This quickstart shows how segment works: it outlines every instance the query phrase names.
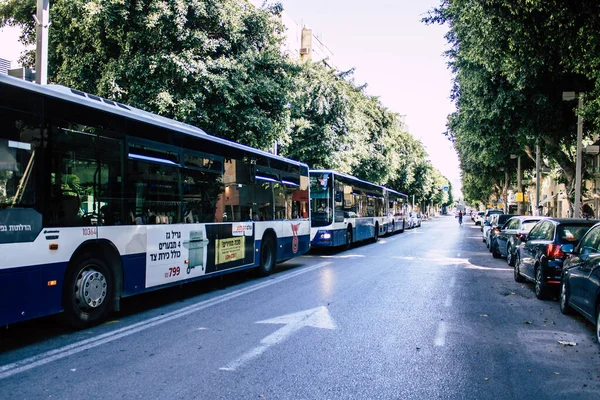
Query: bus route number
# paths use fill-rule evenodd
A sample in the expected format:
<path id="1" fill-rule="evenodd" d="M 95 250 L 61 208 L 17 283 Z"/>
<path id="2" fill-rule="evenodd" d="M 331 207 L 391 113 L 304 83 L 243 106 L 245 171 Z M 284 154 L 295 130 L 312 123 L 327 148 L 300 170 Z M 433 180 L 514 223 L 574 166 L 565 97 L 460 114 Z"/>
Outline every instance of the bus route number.
<path id="1" fill-rule="evenodd" d="M 165 272 L 165 278 L 179 276 L 181 272 L 181 270 L 179 266 L 175 267 L 170 267 L 168 272 Z"/>

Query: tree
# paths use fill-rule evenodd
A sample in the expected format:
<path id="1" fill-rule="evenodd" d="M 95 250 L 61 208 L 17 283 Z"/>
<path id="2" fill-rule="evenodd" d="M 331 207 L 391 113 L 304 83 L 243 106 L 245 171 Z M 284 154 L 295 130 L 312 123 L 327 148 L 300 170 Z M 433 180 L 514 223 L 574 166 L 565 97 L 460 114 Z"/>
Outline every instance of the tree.
<path id="1" fill-rule="evenodd" d="M 201 127 L 211 134 L 260 148 L 268 148 L 289 132 L 289 105 L 295 67 L 280 51 L 283 28 L 277 15 L 281 8 L 258 9 L 246 1 L 228 0 L 55 0 L 51 6 L 52 24 L 49 47 L 49 80 L 131 105 Z M 34 0 L 10 1 L 0 7 L 0 24 L 16 24 L 25 27 L 25 42 L 33 42 L 31 14 L 36 5 Z"/>
<path id="2" fill-rule="evenodd" d="M 445 1 L 424 20 L 428 23 L 446 23 L 449 27 L 447 38 L 452 47 L 448 54 L 455 77 L 453 96 L 457 105 L 457 113 L 450 119 L 449 134 L 460 154 L 462 171 L 468 171 L 476 163 L 482 163 L 484 167 L 503 166 L 507 160 L 498 160 L 496 149 L 503 148 L 505 154 L 518 151 L 526 154 L 533 160 L 535 143 L 540 144 L 544 155 L 552 160 L 562 171 L 563 179 L 572 186 L 574 179 L 574 154 L 575 132 L 573 105 L 562 103 L 562 89 L 598 92 L 598 77 L 595 72 L 598 59 L 598 47 L 599 21 L 597 17 L 599 9 L 597 2 L 589 0 L 577 0 L 572 2 L 531 0 L 520 0 L 512 2 L 489 0 L 478 2 L 456 0 Z M 586 132 L 587 138 L 598 125 L 598 104 L 589 104 L 585 111 L 590 120 Z"/>

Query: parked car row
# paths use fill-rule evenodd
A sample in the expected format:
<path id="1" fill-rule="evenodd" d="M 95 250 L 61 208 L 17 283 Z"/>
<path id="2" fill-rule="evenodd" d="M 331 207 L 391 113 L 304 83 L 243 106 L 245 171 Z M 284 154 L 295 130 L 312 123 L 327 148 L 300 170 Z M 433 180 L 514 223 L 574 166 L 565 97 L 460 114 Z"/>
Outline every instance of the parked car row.
<path id="1" fill-rule="evenodd" d="M 507 264 L 513 268 L 515 282 L 533 281 L 536 298 L 543 300 L 558 297 L 561 312 L 568 314 L 577 311 L 596 326 L 596 337 L 600 344 L 600 220 L 556 218 L 492 213 L 482 224 L 482 239 L 488 247 L 494 258 L 506 258 Z"/>

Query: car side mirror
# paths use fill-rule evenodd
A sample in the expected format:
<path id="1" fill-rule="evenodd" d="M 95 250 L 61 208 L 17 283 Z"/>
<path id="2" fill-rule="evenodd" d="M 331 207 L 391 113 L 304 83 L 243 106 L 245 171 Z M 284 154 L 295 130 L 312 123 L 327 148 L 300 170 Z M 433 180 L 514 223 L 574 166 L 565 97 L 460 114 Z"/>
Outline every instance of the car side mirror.
<path id="1" fill-rule="evenodd" d="M 575 249 L 574 245 L 572 244 L 566 244 L 561 246 L 561 250 L 563 253 L 572 254 L 574 253 Z"/>
<path id="2" fill-rule="evenodd" d="M 524 243 L 527 242 L 528 238 L 528 235 L 524 234 L 520 236 L 519 239 L 520 241 Z"/>

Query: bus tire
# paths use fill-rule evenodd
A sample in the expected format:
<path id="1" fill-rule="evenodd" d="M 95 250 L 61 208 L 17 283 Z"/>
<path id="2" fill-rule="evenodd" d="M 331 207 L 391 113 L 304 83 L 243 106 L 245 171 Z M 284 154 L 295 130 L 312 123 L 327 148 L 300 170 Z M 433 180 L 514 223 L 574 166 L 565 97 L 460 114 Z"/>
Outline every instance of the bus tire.
<path id="1" fill-rule="evenodd" d="M 263 277 L 270 275 L 273 272 L 276 261 L 276 243 L 271 234 L 266 234 L 263 238 L 261 242 L 260 259 L 260 263 L 258 267 L 257 272 L 258 276 Z"/>
<path id="2" fill-rule="evenodd" d="M 87 253 L 73 261 L 66 272 L 63 290 L 63 303 L 64 317 L 68 325 L 76 329 L 84 329 L 99 324 L 105 320 L 112 308 L 115 287 L 113 275 L 109 266 L 101 259 Z"/>
<path id="3" fill-rule="evenodd" d="M 345 249 L 348 250 L 351 248 L 353 239 L 352 228 L 351 226 L 348 226 L 347 230 L 346 237 Z"/>

